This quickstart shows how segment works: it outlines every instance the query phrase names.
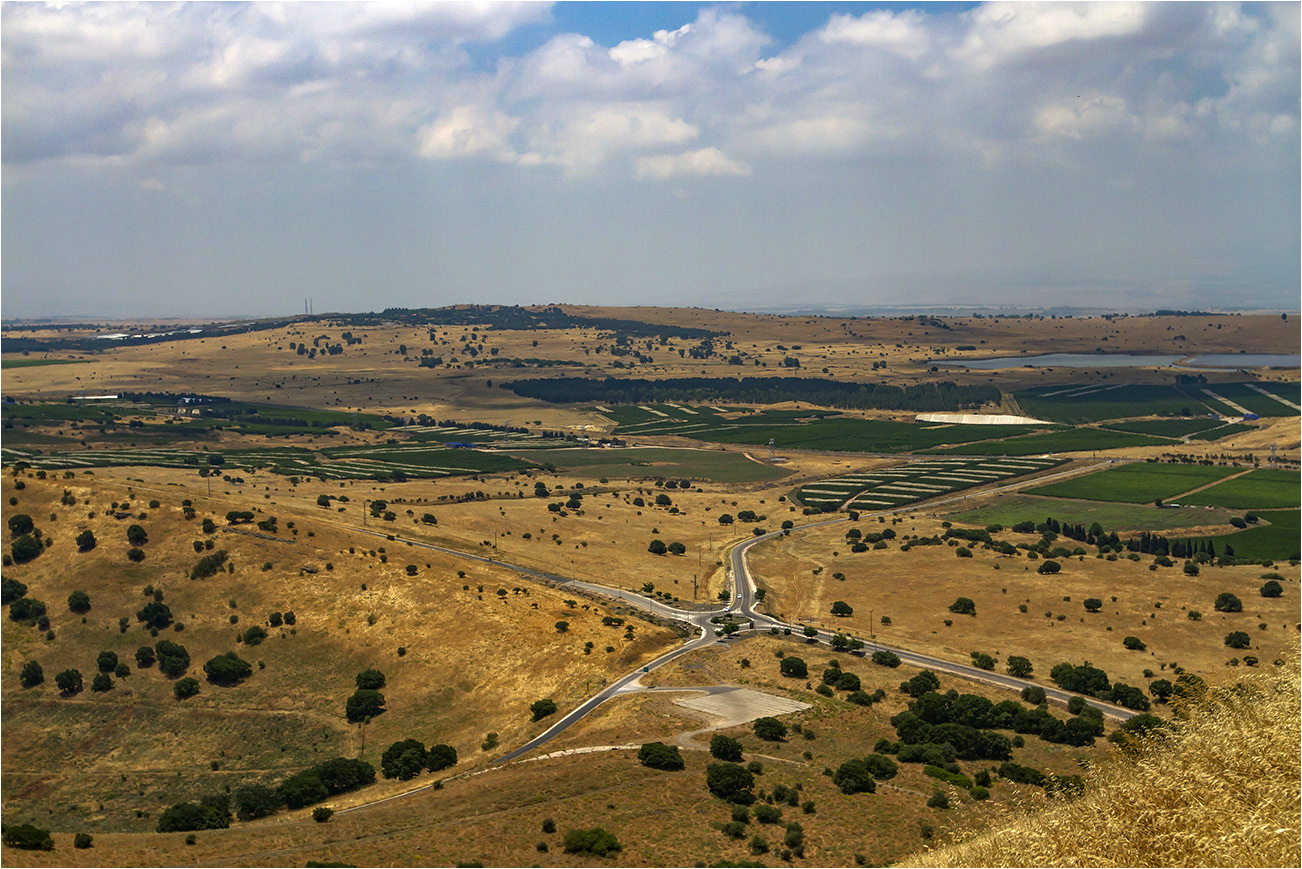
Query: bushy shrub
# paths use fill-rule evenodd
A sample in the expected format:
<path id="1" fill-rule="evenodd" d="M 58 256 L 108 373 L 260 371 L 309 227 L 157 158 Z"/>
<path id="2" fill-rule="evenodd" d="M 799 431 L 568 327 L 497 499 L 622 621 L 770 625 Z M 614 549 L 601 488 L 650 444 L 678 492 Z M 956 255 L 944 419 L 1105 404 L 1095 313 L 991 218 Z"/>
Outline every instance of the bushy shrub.
<path id="1" fill-rule="evenodd" d="M 736 763 L 742 761 L 742 744 L 739 740 L 716 732 L 711 738 L 709 748 L 711 755 L 720 760 Z"/>
<path id="2" fill-rule="evenodd" d="M 567 831 L 562 842 L 565 853 L 584 854 L 590 854 L 600 857 L 605 857 L 622 850 L 615 835 L 599 827 L 588 829 L 576 829 Z"/>
<path id="3" fill-rule="evenodd" d="M 670 746 L 660 742 L 653 742 L 641 745 L 638 755 L 638 760 L 644 766 L 655 769 L 672 771 L 685 769 L 685 763 L 677 746 Z"/>

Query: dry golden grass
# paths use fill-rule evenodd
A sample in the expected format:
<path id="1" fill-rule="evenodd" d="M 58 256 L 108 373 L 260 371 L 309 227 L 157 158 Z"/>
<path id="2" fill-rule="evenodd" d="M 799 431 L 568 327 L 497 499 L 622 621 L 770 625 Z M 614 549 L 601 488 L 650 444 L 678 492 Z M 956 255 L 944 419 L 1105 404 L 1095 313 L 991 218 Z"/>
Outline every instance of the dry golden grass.
<path id="1" fill-rule="evenodd" d="M 973 546 L 973 558 L 958 558 L 951 546 L 924 546 L 902 553 L 898 537 L 885 549 L 853 554 L 843 535 L 851 525 L 844 523 L 761 544 L 748 555 L 751 571 L 768 591 L 765 608 L 789 621 L 810 622 L 867 639 L 871 630 L 881 642 L 966 663 L 973 650 L 1004 658 L 1019 654 L 1031 659 L 1037 678 L 1046 679 L 1051 666 L 1066 659 L 1078 664 L 1087 659 L 1127 685 L 1148 686 L 1145 668 L 1159 675 L 1173 662 L 1204 675 L 1225 672 L 1227 661 L 1251 653 L 1267 664 L 1285 652 L 1297 628 L 1299 566 L 1280 563 L 1272 569 L 1285 577 L 1286 596 L 1274 599 L 1260 597 L 1261 566 L 1204 567 L 1198 577 L 1183 576 L 1178 567 L 1148 571 L 1150 559 L 1109 561 L 1091 556 L 1061 559 L 1062 572 L 1052 577 L 1036 573 L 1039 561 L 1003 556 Z M 865 519 L 857 525 L 866 533 L 892 526 L 898 535 L 939 536 L 941 519 L 918 513 L 893 526 Z M 1243 613 L 1216 613 L 1212 605 L 1221 591 L 1231 591 L 1243 601 Z M 1253 649 L 1235 652 L 1224 645 L 1225 634 L 1242 630 L 1252 637 Z M 976 602 L 977 617 L 951 614 L 946 608 L 960 595 Z M 849 618 L 831 617 L 830 606 L 840 599 L 855 609 Z M 1124 649 L 1122 639 L 1133 634 L 1149 646 L 1143 652 Z M 1002 532 L 995 536 L 1016 543 L 1032 543 L 1040 537 Z M 1092 596 L 1106 602 L 1100 613 L 1088 614 L 1081 603 Z M 1202 613 L 1200 622 L 1188 619 L 1190 609 Z"/>
<path id="2" fill-rule="evenodd" d="M 959 844 L 906 858 L 908 864 L 923 866 L 1296 866 L 1302 864 L 1299 842 L 1299 739 L 1299 674 L 1295 644 L 1289 665 L 1272 672 L 1252 674 L 1210 691 L 1205 701 L 1188 708 L 1188 718 L 1174 720 L 1170 738 L 1146 741 L 1142 754 L 1132 761 L 1120 760 L 1097 768 L 1083 796 L 1067 803 L 1028 802 L 995 829 Z"/>

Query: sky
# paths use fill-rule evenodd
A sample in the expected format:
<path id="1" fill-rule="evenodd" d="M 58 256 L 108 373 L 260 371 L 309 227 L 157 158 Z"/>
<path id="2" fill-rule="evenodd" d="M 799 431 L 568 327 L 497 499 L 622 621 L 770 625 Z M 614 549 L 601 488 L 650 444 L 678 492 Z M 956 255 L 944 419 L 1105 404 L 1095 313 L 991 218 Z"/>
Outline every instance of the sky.
<path id="1" fill-rule="evenodd" d="M 1299 4 L 1139 3 L 180 3 L 9 4 L 0 8 L 0 312 L 5 318 L 274 316 L 301 313 L 309 295 L 317 312 L 484 303 L 656 304 L 738 309 L 947 305 L 1067 305 L 1127 310 L 1178 308 L 1298 309 L 1300 248 Z"/>

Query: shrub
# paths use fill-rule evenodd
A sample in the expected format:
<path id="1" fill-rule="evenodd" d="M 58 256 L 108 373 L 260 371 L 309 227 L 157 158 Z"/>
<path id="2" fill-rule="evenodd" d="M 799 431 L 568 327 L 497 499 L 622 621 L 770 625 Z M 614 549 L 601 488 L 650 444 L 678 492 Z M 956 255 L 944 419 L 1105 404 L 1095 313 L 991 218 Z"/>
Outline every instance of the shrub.
<path id="1" fill-rule="evenodd" d="M 1234 613 L 1242 611 L 1242 603 L 1234 594 L 1227 592 L 1222 592 L 1217 597 L 1214 604 L 1214 609 L 1221 612 Z"/>
<path id="2" fill-rule="evenodd" d="M 1246 649 L 1251 647 L 1251 638 L 1246 632 L 1240 631 L 1235 631 L 1225 635 L 1224 644 L 1229 647 L 1235 649 Z"/>
<path id="3" fill-rule="evenodd" d="M 721 827 L 721 831 L 726 835 L 734 839 L 740 839 L 744 838 L 747 830 L 747 825 L 743 822 L 734 820 L 726 823 Z"/>
<path id="4" fill-rule="evenodd" d="M 1141 640 L 1134 636 L 1128 636 L 1123 639 L 1123 645 L 1127 650 L 1142 651 L 1146 650 L 1146 644 Z"/>
<path id="5" fill-rule="evenodd" d="M 44 682 L 44 678 L 43 669 L 38 662 L 32 660 L 25 663 L 20 672 L 20 683 L 25 688 L 33 687 Z"/>
<path id="6" fill-rule="evenodd" d="M 993 670 L 996 663 L 995 659 L 987 653 L 979 652 L 971 652 L 970 655 L 972 665 L 983 670 Z"/>
<path id="7" fill-rule="evenodd" d="M 93 838 L 90 834 L 83 832 L 75 833 L 73 844 L 75 849 L 90 849 L 93 845 Z"/>
<path id="8" fill-rule="evenodd" d="M 875 780 L 888 780 L 894 777 L 898 772 L 898 765 L 889 758 L 879 754 L 875 753 L 867 756 L 864 760 L 865 767 Z"/>
<path id="9" fill-rule="evenodd" d="M 46 614 L 47 608 L 44 602 L 34 598 L 23 597 L 13 601 L 10 605 L 9 616 L 10 620 L 24 622 L 30 625 L 36 624 L 39 619 Z"/>
<path id="10" fill-rule="evenodd" d="M 711 738 L 709 748 L 711 755 L 717 759 L 736 763 L 742 761 L 742 743 L 736 739 L 716 732 Z"/>
<path id="11" fill-rule="evenodd" d="M 191 570 L 190 579 L 196 579 L 207 578 L 219 572 L 228 559 L 228 554 L 226 550 L 218 550 L 200 559 Z"/>
<path id="12" fill-rule="evenodd" d="M 58 673 L 55 678 L 55 682 L 61 693 L 68 696 L 78 693 L 83 690 L 83 678 L 81 672 L 77 669 L 71 668 Z"/>
<path id="13" fill-rule="evenodd" d="M 255 625 L 250 627 L 242 634 L 242 641 L 249 646 L 255 646 L 259 645 L 267 638 L 268 634 L 262 627 Z"/>
<path id="14" fill-rule="evenodd" d="M 1022 700 L 1034 706 L 1038 706 L 1045 703 L 1047 699 L 1046 693 L 1043 688 L 1036 686 L 1028 686 L 1022 690 L 1021 695 Z"/>
<path id="15" fill-rule="evenodd" d="M 838 600 L 833 603 L 830 611 L 832 615 L 840 617 L 849 616 L 853 614 L 853 609 L 850 605 L 843 601 Z"/>
<path id="16" fill-rule="evenodd" d="M 50 851 L 54 850 L 54 843 L 48 830 L 29 824 L 20 824 L 5 827 L 0 840 L 6 846 L 13 848 L 25 850 L 43 850 Z"/>
<path id="17" fill-rule="evenodd" d="M 440 743 L 432 745 L 426 753 L 426 767 L 430 772 L 435 772 L 455 766 L 459 760 L 456 750 L 452 746 Z"/>
<path id="18" fill-rule="evenodd" d="M 542 831 L 546 834 L 552 834 L 556 832 L 555 820 L 549 817 L 543 820 L 541 827 Z"/>
<path id="19" fill-rule="evenodd" d="M 146 530 L 138 524 L 131 524 L 126 531 L 126 536 L 129 543 L 133 546 L 141 546 L 148 542 L 148 536 Z"/>
<path id="20" fill-rule="evenodd" d="M 68 597 L 67 602 L 70 611 L 79 614 L 84 614 L 90 611 L 91 605 L 89 596 L 87 592 L 83 590 L 74 590 Z"/>
<path id="21" fill-rule="evenodd" d="M 146 556 L 146 552 L 138 547 L 131 547 L 126 553 L 128 559 L 133 562 L 138 563 L 144 560 Z"/>
<path id="22" fill-rule="evenodd" d="M 549 699 L 541 699 L 533 703 L 530 708 L 532 715 L 532 720 L 536 722 L 544 718 L 553 714 L 557 711 L 557 706 L 553 700 Z"/>
<path id="23" fill-rule="evenodd" d="M 775 824 L 781 821 L 782 813 L 781 808 L 761 803 L 757 805 L 754 810 L 755 819 L 762 824 Z"/>
<path id="24" fill-rule="evenodd" d="M 685 769 L 685 763 L 677 746 L 670 746 L 660 742 L 642 744 L 638 754 L 638 760 L 644 766 L 655 769 L 673 771 Z"/>
<path id="25" fill-rule="evenodd" d="M 0 579 L 0 603 L 6 605 L 25 596 L 28 590 L 27 585 L 19 581 L 6 577 Z"/>
<path id="26" fill-rule="evenodd" d="M 161 630 L 171 625 L 173 618 L 170 607 L 160 601 L 154 600 L 148 603 L 137 612 L 136 616 L 138 621 L 143 622 L 147 628 Z"/>
<path id="27" fill-rule="evenodd" d="M 615 835 L 599 827 L 588 829 L 576 829 L 568 831 L 565 835 L 563 841 L 563 848 L 566 853 L 590 854 L 600 857 L 605 857 L 622 850 Z"/>
<path id="28" fill-rule="evenodd" d="M 1101 599 L 1093 598 L 1088 598 L 1084 600 L 1083 605 L 1087 612 L 1096 613 L 1100 611 L 1103 605 L 1103 601 Z"/>
<path id="29" fill-rule="evenodd" d="M 41 542 L 32 535 L 24 534 L 13 541 L 11 545 L 12 560 L 16 563 L 20 564 L 28 562 L 39 556 L 43 550 Z"/>
<path id="30" fill-rule="evenodd" d="M 229 827 L 229 817 L 226 812 L 214 807 L 201 805 L 197 803 L 179 803 L 170 807 L 160 815 L 156 828 L 159 833 L 212 829 L 224 829 Z"/>
<path id="31" fill-rule="evenodd" d="M 360 689 L 376 690 L 384 688 L 386 684 L 386 677 L 384 673 L 376 668 L 372 667 L 358 673 L 355 679 L 356 687 Z"/>
<path id="32" fill-rule="evenodd" d="M 1283 590 L 1282 586 L 1277 580 L 1270 579 L 1260 587 L 1260 593 L 1263 598 L 1277 598 L 1282 596 Z"/>
<path id="33" fill-rule="evenodd" d="M 277 811 L 283 803 L 274 789 L 261 784 L 254 784 L 237 788 L 232 795 L 236 809 L 236 815 L 242 822 L 270 815 Z"/>
<path id="34" fill-rule="evenodd" d="M 927 801 L 926 805 L 930 808 L 949 809 L 949 803 L 948 797 L 944 792 L 936 791 L 932 795 Z"/>
<path id="35" fill-rule="evenodd" d="M 149 646 L 142 646 L 137 649 L 135 653 L 135 659 L 138 667 L 143 669 L 153 665 L 156 659 L 155 650 Z"/>
<path id="36" fill-rule="evenodd" d="M 318 823 L 324 823 L 330 820 L 334 813 L 333 809 L 323 806 L 317 806 L 312 811 L 312 816 L 313 820 Z"/>
<path id="37" fill-rule="evenodd" d="M 1061 564 L 1053 560 L 1045 560 L 1037 569 L 1037 573 L 1044 575 L 1058 574 L 1061 570 Z"/>

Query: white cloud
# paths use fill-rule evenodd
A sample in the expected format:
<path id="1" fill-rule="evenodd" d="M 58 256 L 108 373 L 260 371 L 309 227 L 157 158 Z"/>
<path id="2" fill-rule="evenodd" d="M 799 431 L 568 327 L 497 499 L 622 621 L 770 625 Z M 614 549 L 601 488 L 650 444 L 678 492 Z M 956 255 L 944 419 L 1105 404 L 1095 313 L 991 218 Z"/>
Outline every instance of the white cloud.
<path id="1" fill-rule="evenodd" d="M 647 178 L 662 180 L 684 176 L 750 176 L 751 168 L 744 163 L 730 159 L 718 148 L 712 146 L 693 151 L 670 155 L 657 155 L 638 158 L 636 162 L 636 176 L 641 179 Z"/>
<path id="2" fill-rule="evenodd" d="M 519 125 L 519 120 L 496 111 L 477 106 L 465 105 L 456 107 L 440 118 L 420 128 L 417 134 L 419 155 L 428 159 L 440 160 L 484 156 L 503 161 L 514 159 L 515 155 L 508 139 Z"/>
<path id="3" fill-rule="evenodd" d="M 927 52 L 930 42 L 924 17 L 919 11 L 907 11 L 897 15 L 886 10 L 868 12 L 858 18 L 847 14 L 833 14 L 818 36 L 825 42 L 834 44 L 839 43 L 888 51 L 916 61 Z"/>
<path id="4" fill-rule="evenodd" d="M 1078 98 L 1071 104 L 1054 104 L 1041 107 L 1035 114 L 1034 123 L 1037 130 L 1044 136 L 1079 140 L 1105 133 L 1110 133 L 1132 125 L 1135 120 L 1128 111 L 1126 101 L 1119 97 L 1111 95 L 1101 95 L 1082 100 Z"/>
<path id="5" fill-rule="evenodd" d="M 634 103 L 610 104 L 571 108 L 553 122 L 532 131 L 529 138 L 531 149 L 539 153 L 541 162 L 557 164 L 572 172 L 583 172 L 601 166 L 619 153 L 632 153 L 687 143 L 699 135 L 698 128 L 654 105 Z"/>
<path id="6" fill-rule="evenodd" d="M 1136 2 L 1095 2 L 1073 3 L 995 2 L 981 5 L 967 15 L 970 28 L 957 54 L 978 68 L 987 68 L 1028 52 L 1045 49 L 1076 41 L 1089 41 L 1137 34 L 1146 23 L 1152 4 Z"/>

